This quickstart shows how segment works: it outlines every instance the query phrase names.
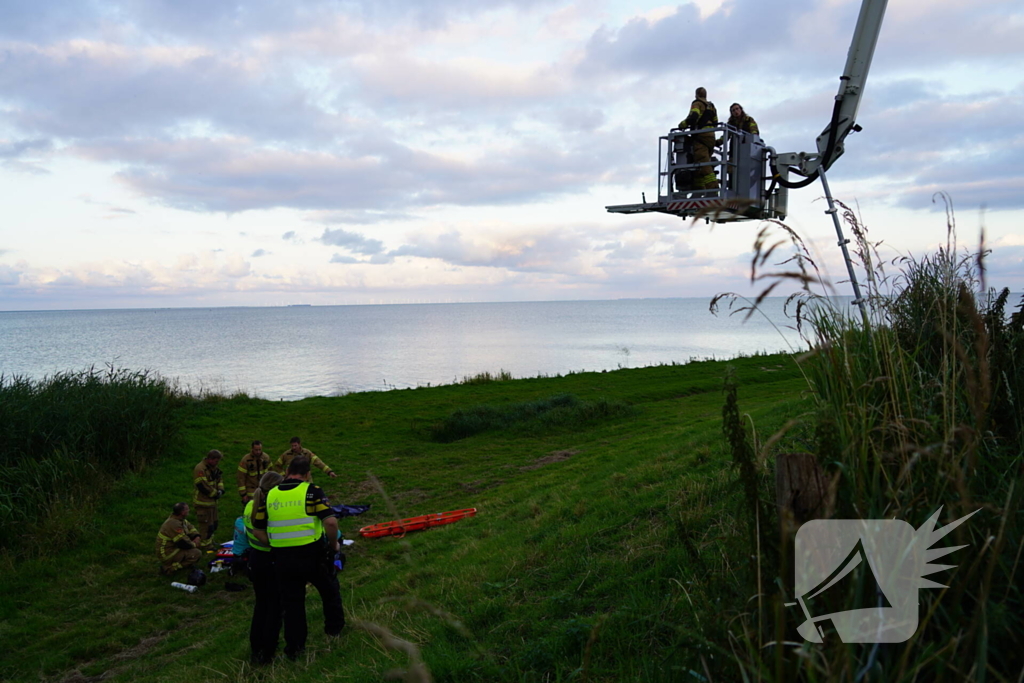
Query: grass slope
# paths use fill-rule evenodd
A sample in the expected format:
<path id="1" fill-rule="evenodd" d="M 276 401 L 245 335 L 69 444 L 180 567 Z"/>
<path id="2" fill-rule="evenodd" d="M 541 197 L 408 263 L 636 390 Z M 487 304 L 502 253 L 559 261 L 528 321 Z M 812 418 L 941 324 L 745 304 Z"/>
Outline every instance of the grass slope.
<path id="1" fill-rule="evenodd" d="M 725 629 L 747 568 L 731 564 L 744 555 L 745 529 L 734 517 L 741 495 L 721 436 L 722 382 L 727 362 L 701 363 L 319 398 L 287 403 L 238 398 L 193 405 L 177 454 L 120 481 L 99 516 L 77 520 L 75 509 L 65 513 L 89 541 L 57 557 L 14 562 L 8 554 L 0 578 L 0 632 L 6 645 L 0 671 L 3 680 L 123 681 L 252 680 L 379 681 L 392 669 L 409 667 L 407 652 L 387 647 L 382 628 L 414 645 L 436 681 L 618 680 L 700 680 L 700 655 L 721 666 L 729 657 Z M 366 623 L 330 643 L 321 632 L 322 614 L 314 591 L 307 604 L 310 629 L 307 661 L 253 670 L 247 661 L 252 592 L 228 593 L 221 573 L 195 596 L 174 590 L 157 574 L 153 548 L 156 531 L 173 503 L 190 497 L 190 471 L 210 447 L 224 450 L 228 493 L 221 505 L 221 541 L 242 508 L 233 493 L 233 467 L 256 437 L 274 457 L 287 448 L 288 437 L 296 435 L 341 474 L 335 480 L 314 474 L 334 502 L 373 504 L 370 513 L 341 521 L 344 535 L 357 540 L 340 580 L 348 619 Z M 743 410 L 751 414 L 760 432 L 767 435 L 807 408 L 804 381 L 789 356 L 735 359 Z M 512 421 L 445 444 L 432 439 L 433 431 L 456 411 L 542 402 L 560 395 L 574 395 L 582 406 L 615 406 L 614 410 L 583 410 L 568 418 Z M 478 507 L 478 517 L 401 539 L 359 540 L 356 529 L 374 521 L 467 507 Z M 395 510 L 391 512 L 369 474 L 380 480 Z"/>

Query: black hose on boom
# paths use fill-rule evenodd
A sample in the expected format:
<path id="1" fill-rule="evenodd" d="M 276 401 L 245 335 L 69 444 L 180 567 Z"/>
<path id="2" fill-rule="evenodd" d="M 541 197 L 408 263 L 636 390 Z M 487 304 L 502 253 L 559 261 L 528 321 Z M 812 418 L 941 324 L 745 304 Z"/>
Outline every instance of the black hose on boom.
<path id="1" fill-rule="evenodd" d="M 829 125 L 829 138 L 825 150 L 819 163 L 819 167 L 828 167 L 835 149 L 839 116 L 841 111 L 842 99 L 837 97 L 834 106 L 831 121 Z M 776 165 L 773 162 L 770 166 L 773 178 L 773 184 L 776 180 L 783 187 L 794 189 L 805 187 L 815 181 L 819 176 L 817 169 L 803 180 L 794 182 L 783 179 L 779 173 Z M 849 80 L 849 76 L 841 76 L 840 81 Z"/>
<path id="2" fill-rule="evenodd" d="M 794 182 L 783 179 L 779 173 L 774 163 L 771 167 L 773 182 L 777 182 L 784 187 L 792 189 L 796 189 L 804 187 L 815 181 L 818 177 L 818 172 L 816 171 L 802 181 Z"/>

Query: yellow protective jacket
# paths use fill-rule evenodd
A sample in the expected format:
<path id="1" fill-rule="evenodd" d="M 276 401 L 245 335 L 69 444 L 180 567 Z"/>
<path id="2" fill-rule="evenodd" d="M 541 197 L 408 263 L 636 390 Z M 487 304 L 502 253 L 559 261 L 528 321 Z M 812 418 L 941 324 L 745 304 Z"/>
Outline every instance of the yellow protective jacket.
<path id="1" fill-rule="evenodd" d="M 260 480 L 265 473 L 271 469 L 271 460 L 269 455 L 265 453 L 256 456 L 251 452 L 243 457 L 239 463 L 236 474 L 238 493 L 243 500 L 247 495 L 251 500 L 254 491 L 258 486 Z"/>
<path id="2" fill-rule="evenodd" d="M 181 550 L 188 550 L 198 547 L 192 538 L 201 536 L 194 526 L 186 520 L 180 520 L 172 515 L 163 523 L 158 532 L 156 542 L 156 552 L 158 559 L 162 562 L 166 562 Z"/>
<path id="3" fill-rule="evenodd" d="M 309 459 L 311 466 L 317 467 L 327 474 L 331 474 L 333 471 L 326 463 L 308 449 L 302 448 L 300 454 L 295 454 L 290 449 L 282 454 L 274 464 L 273 469 L 285 475 L 289 466 L 293 458 L 301 454 Z"/>
<path id="4" fill-rule="evenodd" d="M 716 110 L 714 104 L 702 98 L 697 98 L 692 102 L 690 111 L 687 117 L 677 126 L 681 129 L 700 129 L 714 127 L 718 125 L 718 119 Z"/>
<path id="5" fill-rule="evenodd" d="M 755 120 L 750 116 L 745 114 L 740 117 L 735 117 L 731 116 L 728 121 L 728 124 L 738 129 L 755 135 L 759 135 L 758 127 Z"/>
<path id="6" fill-rule="evenodd" d="M 211 507 L 216 506 L 218 498 L 224 493 L 223 476 L 218 464 L 209 466 L 205 458 L 194 469 L 193 475 L 194 485 L 194 491 L 193 504 L 198 507 Z"/>

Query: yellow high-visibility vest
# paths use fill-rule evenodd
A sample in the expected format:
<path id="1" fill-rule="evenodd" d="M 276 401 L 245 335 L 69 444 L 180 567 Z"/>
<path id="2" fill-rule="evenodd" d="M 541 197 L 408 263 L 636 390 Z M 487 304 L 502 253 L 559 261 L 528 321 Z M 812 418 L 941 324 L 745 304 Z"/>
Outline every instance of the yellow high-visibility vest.
<path id="1" fill-rule="evenodd" d="M 267 530 L 271 548 L 277 548 L 302 546 L 318 541 L 323 534 L 322 520 L 315 516 L 309 516 L 306 511 L 306 494 L 310 484 L 305 482 L 285 492 L 279 486 L 268 492 L 266 505 L 268 522 Z"/>
<path id="2" fill-rule="evenodd" d="M 256 537 L 254 533 L 254 528 L 252 522 L 253 502 L 251 499 L 246 505 L 243 514 L 243 521 L 247 538 L 251 547 L 257 550 L 267 552 L 271 550 L 270 546 L 265 544 Z"/>

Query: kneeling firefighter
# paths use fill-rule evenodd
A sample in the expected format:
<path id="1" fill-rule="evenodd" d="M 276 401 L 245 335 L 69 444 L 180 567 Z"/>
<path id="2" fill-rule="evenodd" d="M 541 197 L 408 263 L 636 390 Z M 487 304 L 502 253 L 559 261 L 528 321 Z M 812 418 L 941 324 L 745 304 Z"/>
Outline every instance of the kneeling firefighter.
<path id="1" fill-rule="evenodd" d="M 158 532 L 156 542 L 156 553 L 161 565 L 161 572 L 165 574 L 171 574 L 185 567 L 193 565 L 200 559 L 202 552 L 198 547 L 201 541 L 201 535 L 198 531 L 187 519 L 190 509 L 188 503 L 178 502 L 172 508 L 171 515 L 164 521 Z"/>

